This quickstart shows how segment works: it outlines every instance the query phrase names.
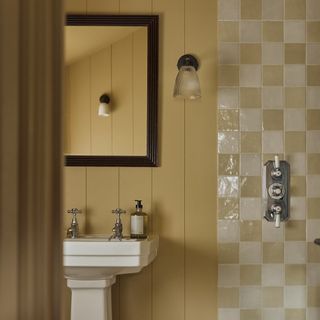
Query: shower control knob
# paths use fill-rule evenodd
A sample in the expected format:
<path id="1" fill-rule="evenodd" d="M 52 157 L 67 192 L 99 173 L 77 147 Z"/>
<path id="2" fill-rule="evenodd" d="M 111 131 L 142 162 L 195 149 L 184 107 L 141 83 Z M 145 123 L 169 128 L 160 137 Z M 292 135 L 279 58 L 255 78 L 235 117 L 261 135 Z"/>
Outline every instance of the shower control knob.
<path id="1" fill-rule="evenodd" d="M 271 207 L 271 212 L 275 214 L 280 214 L 282 212 L 282 208 L 281 206 L 277 204 L 273 204 Z"/>
<path id="2" fill-rule="evenodd" d="M 269 196 L 273 199 L 279 200 L 279 199 L 283 198 L 284 194 L 284 186 L 282 184 L 278 183 L 274 183 L 270 185 L 268 189 Z"/>

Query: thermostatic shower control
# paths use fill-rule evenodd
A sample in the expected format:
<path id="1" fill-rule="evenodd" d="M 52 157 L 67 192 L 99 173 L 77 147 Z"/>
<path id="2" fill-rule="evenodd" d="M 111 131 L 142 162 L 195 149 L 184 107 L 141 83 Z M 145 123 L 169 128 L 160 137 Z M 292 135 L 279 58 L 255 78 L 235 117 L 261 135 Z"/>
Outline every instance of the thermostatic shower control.
<path id="1" fill-rule="evenodd" d="M 275 155 L 275 160 L 273 161 L 271 160 L 266 163 L 264 169 L 264 179 L 263 184 L 265 208 L 265 214 L 264 216 L 266 220 L 271 222 L 275 222 L 275 227 L 280 228 L 280 221 L 284 221 L 289 218 L 290 200 L 289 192 L 290 180 L 290 166 L 288 162 L 284 161 L 279 161 L 279 157 Z"/>

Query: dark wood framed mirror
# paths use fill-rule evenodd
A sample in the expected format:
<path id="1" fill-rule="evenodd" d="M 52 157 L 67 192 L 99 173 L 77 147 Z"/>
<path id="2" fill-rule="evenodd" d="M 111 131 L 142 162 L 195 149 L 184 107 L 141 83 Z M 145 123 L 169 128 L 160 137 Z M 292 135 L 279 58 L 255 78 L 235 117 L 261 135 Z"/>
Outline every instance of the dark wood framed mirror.
<path id="1" fill-rule="evenodd" d="M 139 101 L 145 101 L 145 124 L 141 130 L 146 132 L 144 138 L 138 144 L 142 145 L 142 152 L 134 152 L 130 154 L 125 151 L 118 154 L 116 151 L 111 154 L 102 154 L 99 152 L 88 152 L 82 151 L 78 153 L 77 148 L 65 150 L 65 166 L 116 166 L 139 167 L 152 167 L 158 165 L 158 145 L 157 141 L 158 133 L 158 50 L 158 16 L 154 15 L 67 15 L 66 20 L 66 27 L 82 27 L 81 31 L 86 27 L 90 28 L 99 27 L 122 27 L 128 27 L 134 30 L 141 27 L 145 29 L 146 38 L 145 69 L 146 95 Z M 80 141 L 78 145 L 84 144 L 84 142 L 87 138 L 84 128 L 77 124 L 78 131 L 74 134 Z M 121 109 L 119 101 L 121 94 L 119 94 L 114 98 L 112 89 L 111 92 L 101 92 L 101 94 L 105 93 L 110 94 L 111 106 L 111 110 L 113 98 L 119 103 L 114 106 L 115 112 Z M 82 117 L 87 118 L 93 116 L 92 106 L 90 111 Z M 76 94 L 78 97 L 78 103 L 83 104 L 85 99 L 81 99 L 81 88 L 80 94 Z M 119 125 L 118 132 L 122 130 L 126 130 L 126 125 Z M 79 76 L 72 77 L 82 86 Z M 80 42 L 86 43 L 85 38 L 82 39 L 80 34 Z M 115 75 L 118 73 L 115 69 L 111 69 Z M 71 107 L 79 113 L 76 106 Z M 128 137 L 131 139 L 132 134 L 128 132 Z M 89 30 L 89 38 L 92 33 L 93 30 Z M 80 52 L 75 46 L 74 52 Z M 95 120 L 101 126 L 101 120 Z M 93 127 L 91 122 L 87 127 Z M 131 125 L 137 127 L 140 123 Z M 95 118 L 97 113 L 96 109 L 94 115 Z M 91 145 L 87 150 L 92 150 Z M 94 95 L 90 92 L 89 96 Z M 68 114 L 71 119 L 69 110 Z M 113 56 L 117 56 L 114 52 Z M 118 83 L 122 81 L 121 78 Z M 73 72 L 78 75 L 79 73 Z"/>

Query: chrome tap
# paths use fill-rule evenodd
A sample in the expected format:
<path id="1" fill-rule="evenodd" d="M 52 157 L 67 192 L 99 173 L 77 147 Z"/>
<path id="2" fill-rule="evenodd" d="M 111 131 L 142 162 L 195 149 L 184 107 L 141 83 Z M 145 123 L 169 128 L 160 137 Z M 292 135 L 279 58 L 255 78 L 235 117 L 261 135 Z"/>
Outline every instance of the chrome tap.
<path id="1" fill-rule="evenodd" d="M 122 230 L 123 232 L 123 228 L 121 218 L 121 214 L 126 213 L 126 211 L 119 208 L 112 210 L 112 213 L 116 214 L 116 221 L 114 226 L 112 230 L 113 232 L 113 233 L 109 238 L 109 240 L 113 239 L 117 239 L 121 241 L 123 237 Z"/>
<path id="2" fill-rule="evenodd" d="M 72 209 L 67 211 L 67 212 L 72 214 L 72 219 L 70 228 L 68 228 L 67 233 L 67 237 L 70 238 L 78 238 L 79 236 L 79 225 L 77 219 L 77 214 L 82 212 L 80 210 L 76 208 L 72 208 Z"/>

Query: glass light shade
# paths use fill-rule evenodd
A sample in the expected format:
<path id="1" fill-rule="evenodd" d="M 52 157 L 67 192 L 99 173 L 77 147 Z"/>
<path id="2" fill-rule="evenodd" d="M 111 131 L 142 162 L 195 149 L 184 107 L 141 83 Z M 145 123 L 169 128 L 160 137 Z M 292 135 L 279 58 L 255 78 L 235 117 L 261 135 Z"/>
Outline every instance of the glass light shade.
<path id="1" fill-rule="evenodd" d="M 99 104 L 98 115 L 98 116 L 105 117 L 109 116 L 111 113 L 111 109 L 109 104 L 103 102 Z"/>
<path id="2" fill-rule="evenodd" d="M 193 100 L 201 97 L 201 92 L 199 79 L 196 70 L 193 66 L 181 66 L 177 75 L 175 82 L 173 97 L 179 97 Z"/>

